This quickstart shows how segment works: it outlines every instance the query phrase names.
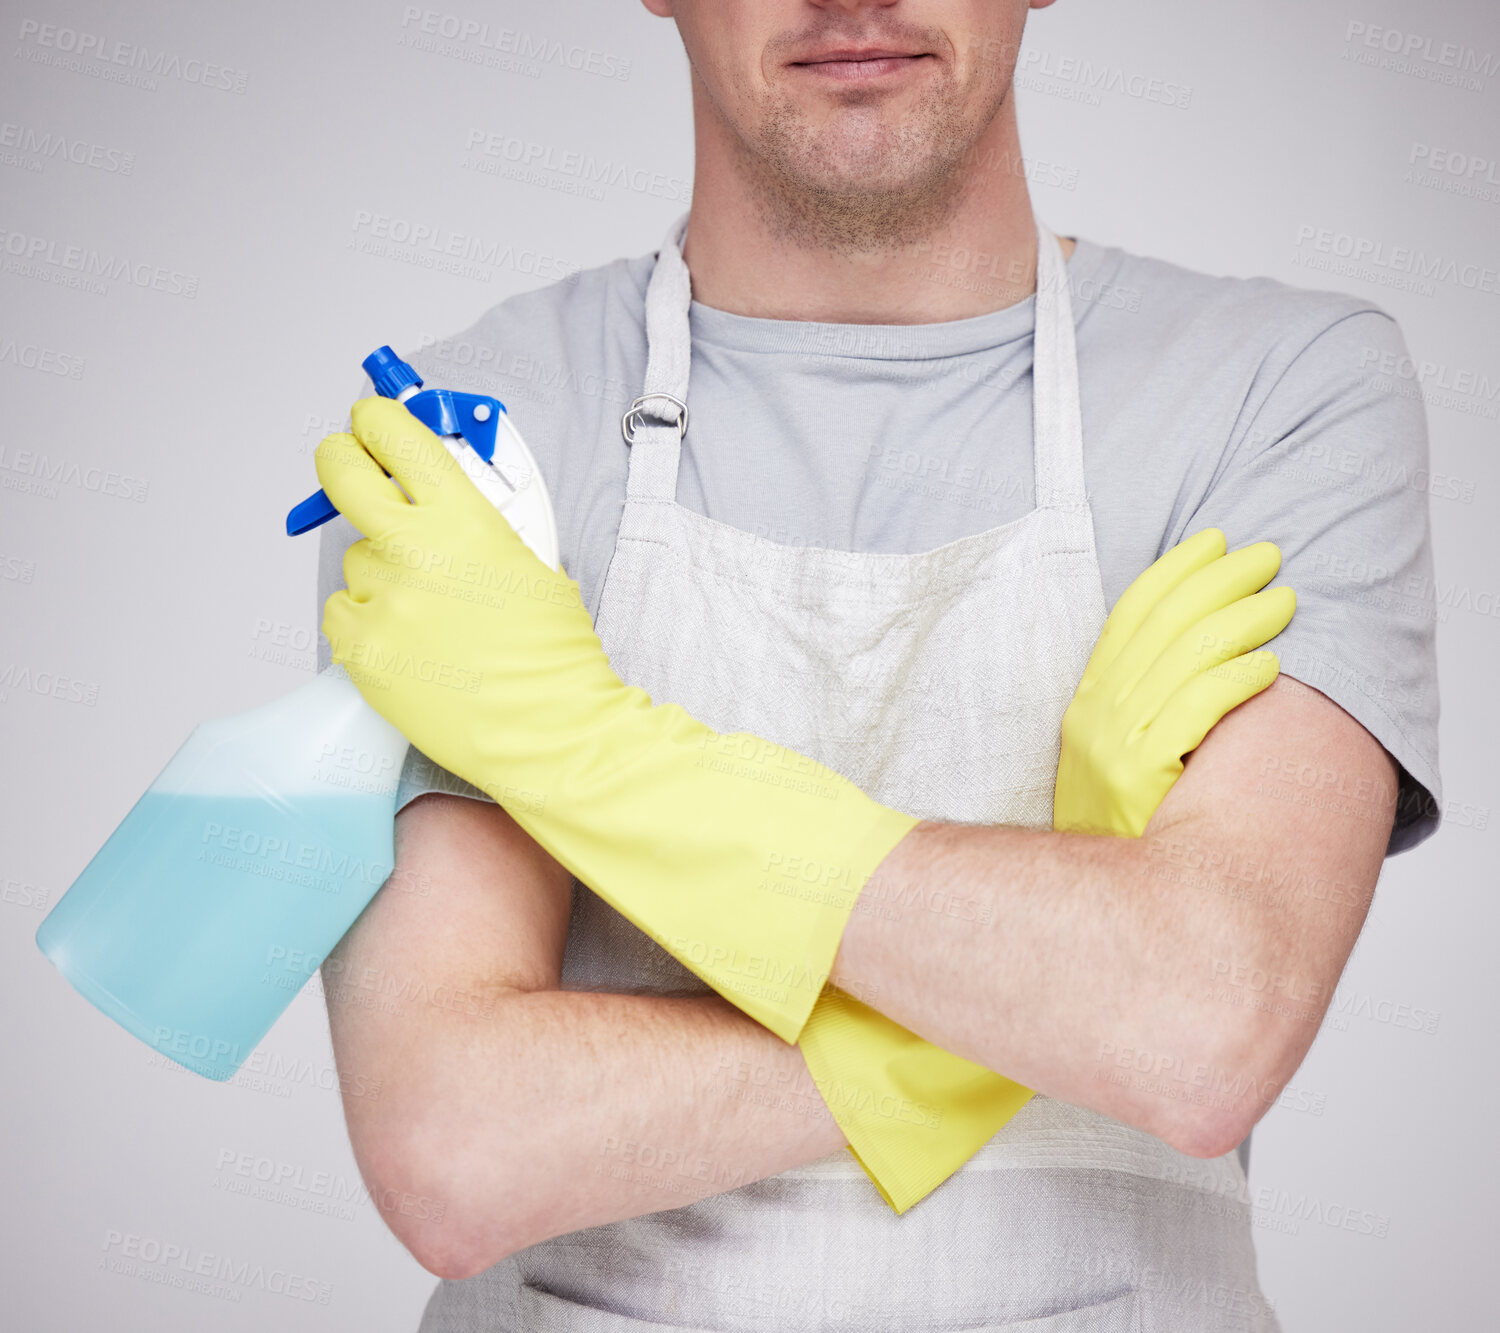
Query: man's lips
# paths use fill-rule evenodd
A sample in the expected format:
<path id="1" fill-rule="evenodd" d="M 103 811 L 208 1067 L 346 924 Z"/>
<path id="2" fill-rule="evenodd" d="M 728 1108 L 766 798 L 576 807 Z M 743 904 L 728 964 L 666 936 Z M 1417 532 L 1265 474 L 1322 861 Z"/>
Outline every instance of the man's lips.
<path id="1" fill-rule="evenodd" d="M 871 80 L 910 69 L 930 58 L 926 53 L 908 53 L 876 48 L 865 49 L 845 48 L 821 52 L 791 63 L 793 68 L 797 68 L 818 76 L 847 80 Z"/>

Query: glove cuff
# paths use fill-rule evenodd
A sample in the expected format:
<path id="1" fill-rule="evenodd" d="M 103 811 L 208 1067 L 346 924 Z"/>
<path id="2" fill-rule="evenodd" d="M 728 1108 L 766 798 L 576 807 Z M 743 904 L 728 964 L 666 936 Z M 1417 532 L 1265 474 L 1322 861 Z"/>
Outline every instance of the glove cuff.
<path id="1" fill-rule="evenodd" d="M 817 1002 L 798 1042 L 819 1093 L 848 1141 L 849 1150 L 884 1199 L 900 1215 L 953 1175 L 1034 1095 L 1031 1090 L 989 1070 L 940 1049 L 830 984 Z"/>

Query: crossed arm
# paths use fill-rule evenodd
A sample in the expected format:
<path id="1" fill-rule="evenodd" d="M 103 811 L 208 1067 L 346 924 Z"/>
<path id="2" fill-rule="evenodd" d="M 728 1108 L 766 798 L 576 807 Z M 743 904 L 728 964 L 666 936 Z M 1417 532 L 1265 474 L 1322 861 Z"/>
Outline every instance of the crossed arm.
<path id="1" fill-rule="evenodd" d="M 1305 1057 L 1367 912 L 1394 819 L 1397 770 L 1389 755 L 1355 720 L 1317 691 L 1286 677 L 1227 716 L 1200 745 L 1140 840 L 922 823 L 888 856 L 846 928 L 832 978 L 923 1037 L 1051 1096 L 1099 1111 L 1203 1158 L 1232 1150 L 1264 1112 Z M 425 796 L 398 816 L 396 890 L 380 893 L 323 968 L 335 1051 L 346 1089 L 379 1087 L 379 1097 L 345 1095 L 345 1113 L 359 1167 L 376 1197 L 427 1200 L 427 1206 L 388 1210 L 391 1228 L 424 1267 L 443 1277 L 465 1277 L 547 1237 L 688 1203 L 825 1156 L 845 1142 L 814 1088 L 800 1054 L 718 997 L 621 995 L 559 991 L 571 880 L 499 807 L 447 796 Z M 466 997 L 464 1003 L 366 1005 L 362 977 L 390 977 L 399 995 Z"/>

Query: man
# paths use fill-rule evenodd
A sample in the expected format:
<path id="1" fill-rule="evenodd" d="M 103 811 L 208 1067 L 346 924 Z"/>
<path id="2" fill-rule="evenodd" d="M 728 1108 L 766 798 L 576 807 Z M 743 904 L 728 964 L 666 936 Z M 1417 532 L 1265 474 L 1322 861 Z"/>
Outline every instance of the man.
<path id="1" fill-rule="evenodd" d="M 884 802 L 924 818 L 889 850 L 840 940 L 831 981 L 927 1041 L 1039 1091 L 965 1167 L 899 1218 L 877 1198 L 808 1070 L 811 1058 L 716 996 L 528 838 L 525 793 L 493 803 L 449 774 L 415 763 L 398 799 L 397 873 L 324 969 L 339 1066 L 381 1081 L 380 1099 L 345 1099 L 351 1137 L 367 1182 L 426 1203 L 390 1214 L 396 1234 L 443 1282 L 423 1328 L 1274 1328 L 1256 1279 L 1239 1146 L 1302 1061 L 1358 933 L 1385 854 L 1416 845 L 1439 819 L 1432 626 L 1383 610 L 1384 587 L 1431 573 L 1425 495 L 1405 481 L 1426 462 L 1421 406 L 1362 384 L 1368 353 L 1404 350 L 1388 316 L 1352 298 L 1207 277 L 1036 229 L 1020 161 L 1011 78 L 1028 6 L 1022 0 L 646 1 L 677 23 L 692 66 L 696 156 L 691 223 L 660 250 L 503 303 L 465 334 L 414 359 L 435 384 L 457 386 L 456 365 L 478 358 L 493 368 L 474 384 L 510 403 L 555 499 L 563 557 L 619 676 L 724 731 L 740 728 L 814 755 Z M 1274 539 L 1300 605 L 1278 648 L 1283 676 L 1215 727 L 1141 838 L 1086 838 L 1049 830 L 1059 721 L 1104 618 L 1133 578 L 1187 534 L 1211 525 L 1235 541 Z M 466 1000 L 462 1005 L 362 1006 L 353 979 L 375 975 Z M 325 541 L 320 595 L 333 594 L 355 531 L 340 522 Z M 1298 1004 L 1264 1004 L 1233 977 L 1288 977 Z M 1373 588 L 1339 574 L 1363 561 L 1383 572 Z"/>

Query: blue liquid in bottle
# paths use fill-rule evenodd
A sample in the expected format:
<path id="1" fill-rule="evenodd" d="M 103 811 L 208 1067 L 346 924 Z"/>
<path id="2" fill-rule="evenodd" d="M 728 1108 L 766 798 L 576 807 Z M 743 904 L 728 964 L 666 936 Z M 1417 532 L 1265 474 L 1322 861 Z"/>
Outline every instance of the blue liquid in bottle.
<path id="1" fill-rule="evenodd" d="M 365 704 L 347 675 L 337 666 L 282 700 L 245 714 L 200 725 L 99 851 L 38 929 L 37 944 L 84 997 L 157 1051 L 212 1080 L 231 1077 L 382 885 L 393 868 L 393 813 L 397 782 L 408 742 Z"/>

